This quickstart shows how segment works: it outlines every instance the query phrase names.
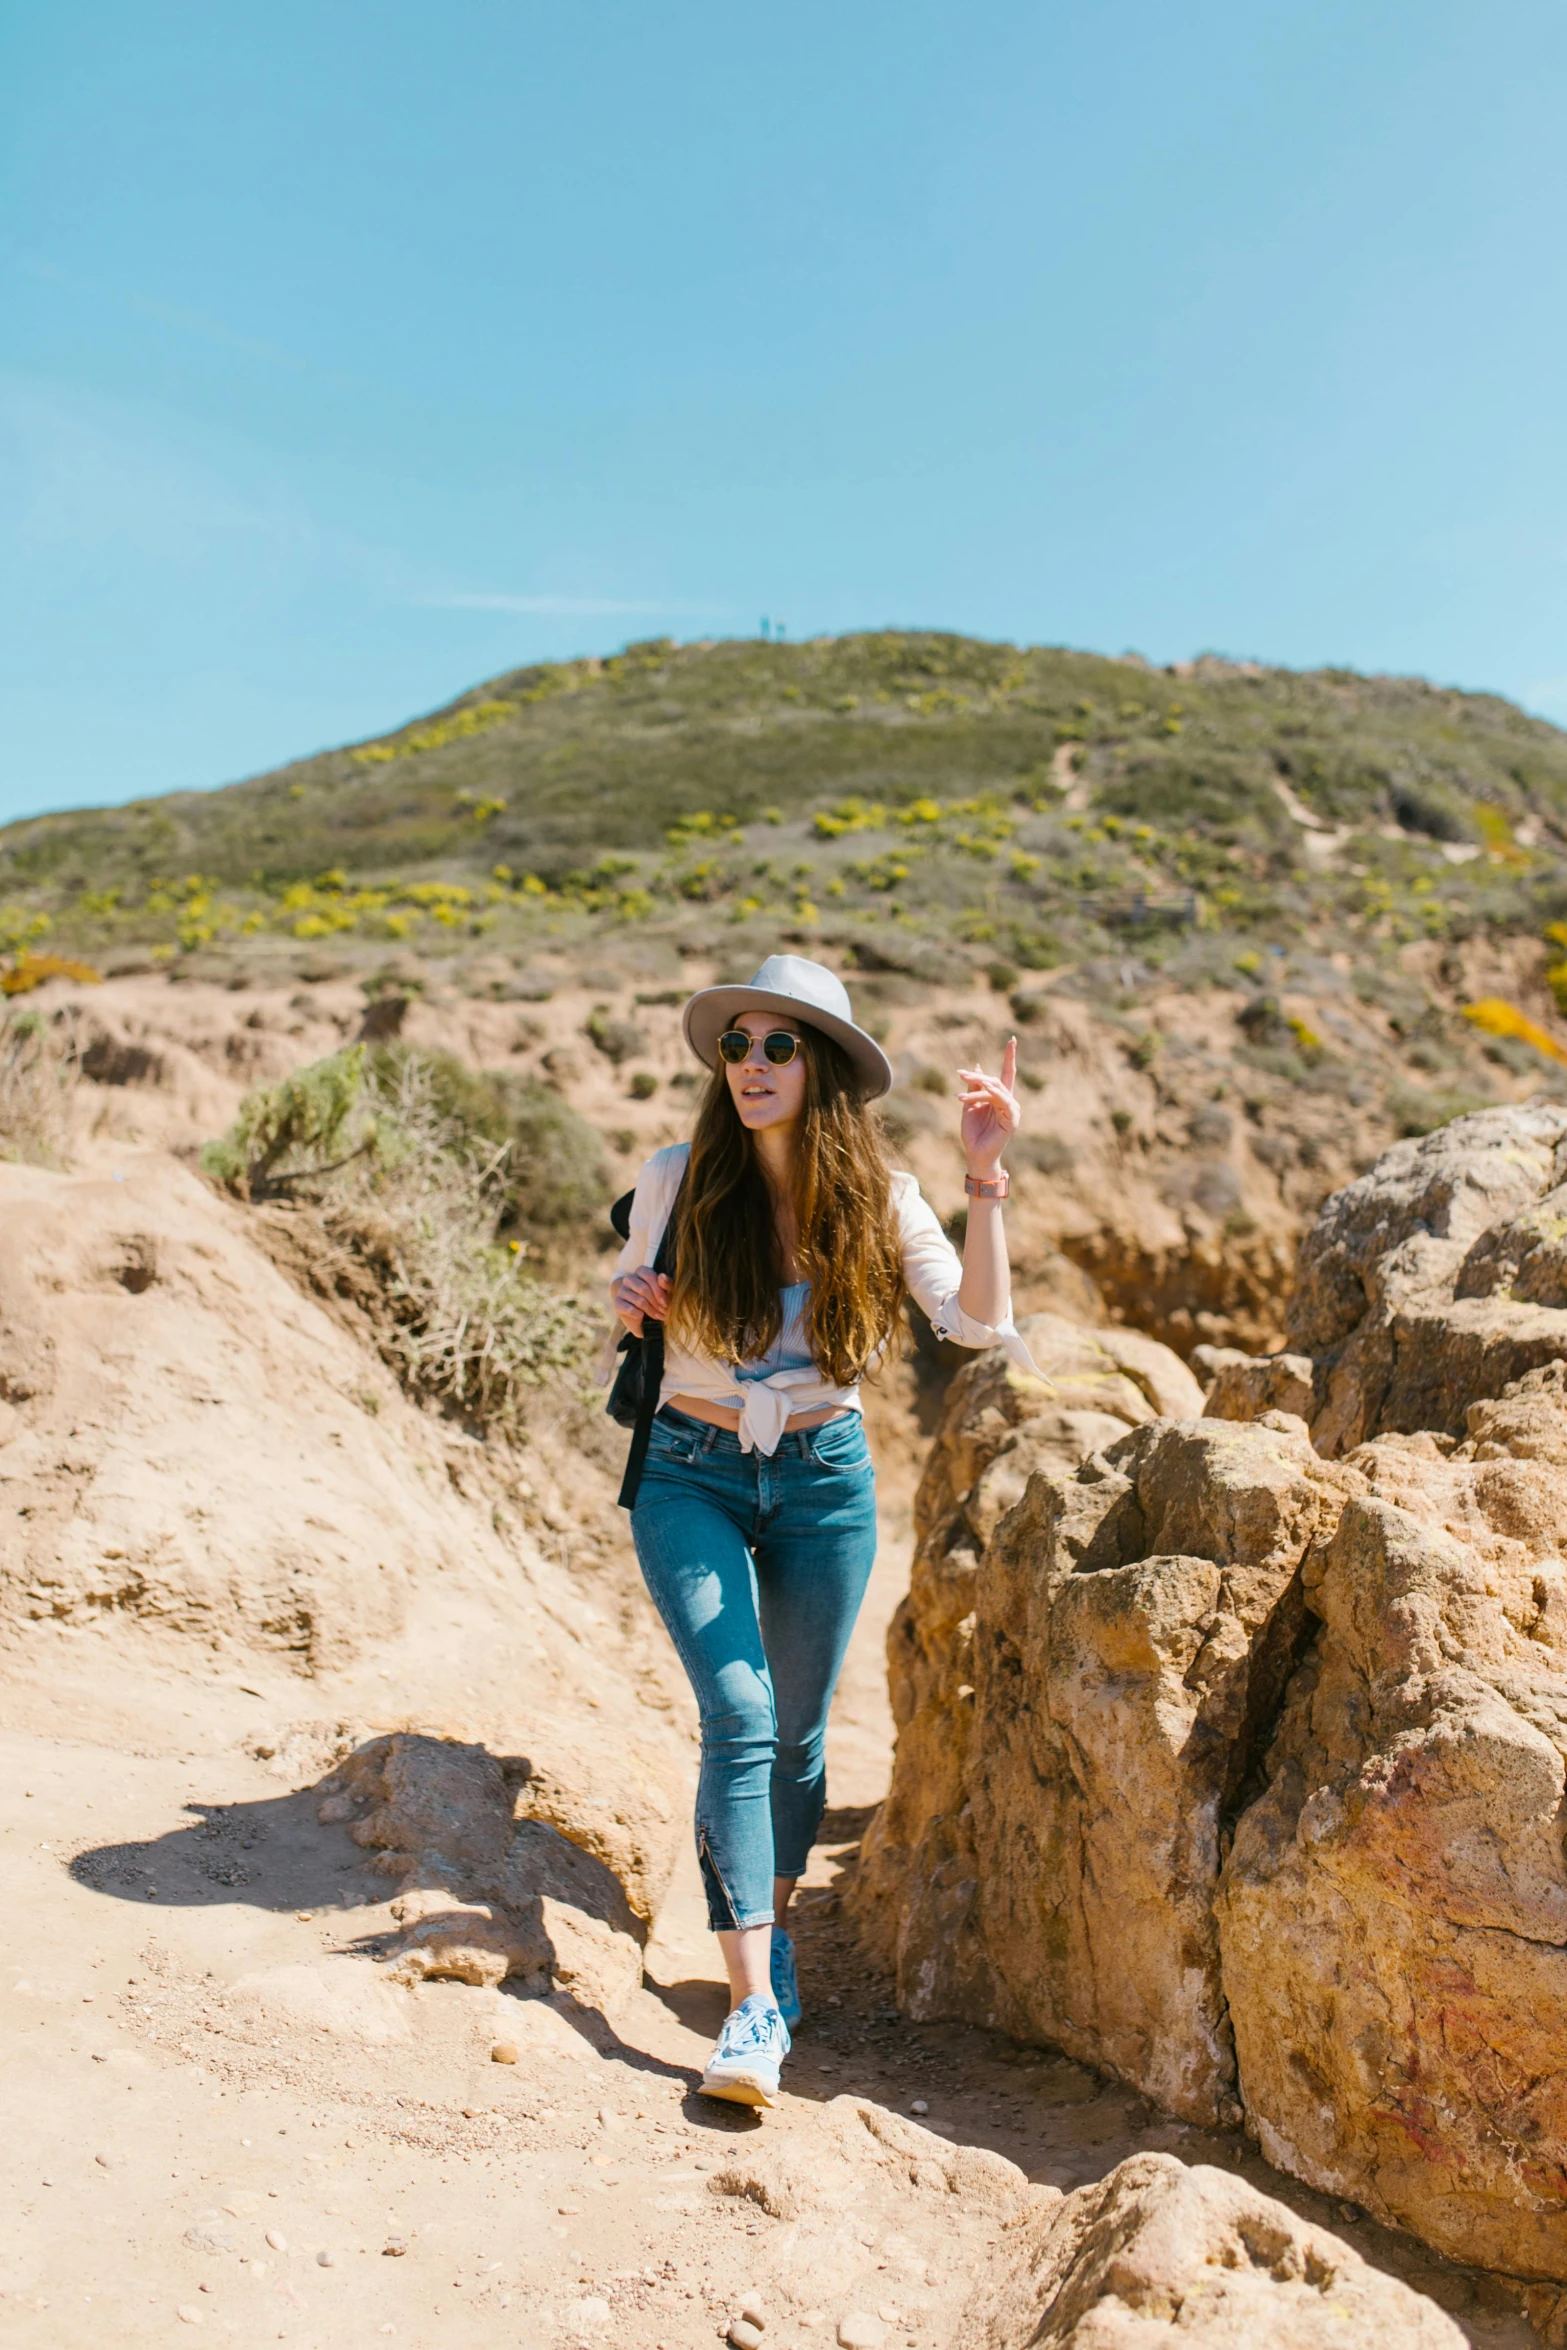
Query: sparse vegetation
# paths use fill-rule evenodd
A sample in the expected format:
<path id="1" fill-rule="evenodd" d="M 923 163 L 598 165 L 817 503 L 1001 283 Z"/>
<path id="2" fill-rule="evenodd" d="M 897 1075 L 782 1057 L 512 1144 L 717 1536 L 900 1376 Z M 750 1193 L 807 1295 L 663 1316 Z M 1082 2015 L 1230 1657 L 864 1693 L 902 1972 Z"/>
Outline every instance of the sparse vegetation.
<path id="1" fill-rule="evenodd" d="M 690 941 L 724 923 L 741 959 L 752 938 L 822 944 L 864 969 L 912 968 L 922 953 L 1012 976 L 1126 948 L 1168 959 L 1200 932 L 1249 939 L 1355 938 L 1376 948 L 1560 923 L 1567 911 L 1567 735 L 1495 698 L 1337 671 L 1295 674 L 1205 658 L 1175 673 L 1076 653 L 892 631 L 802 644 L 637 645 L 613 660 L 543 665 L 499 678 L 380 742 L 324 755 L 227 790 L 34 819 L 0 831 L 0 952 L 168 956 L 177 963 L 332 951 L 369 960 L 401 938 L 420 950 L 530 949 L 623 929 Z"/>
<path id="2" fill-rule="evenodd" d="M 0 1007 L 0 1158 L 49 1166 L 62 1164 L 66 1153 L 70 1095 L 77 1081 L 78 1066 L 71 1032 L 49 1021 L 37 1011 L 8 1006 Z"/>
<path id="3" fill-rule="evenodd" d="M 497 1095 L 458 1064 L 409 1052 L 367 1054 L 356 1048 L 311 1065 L 280 1084 L 249 1095 L 232 1130 L 203 1152 L 203 1170 L 243 1198 L 310 1198 L 330 1239 L 350 1250 L 374 1275 L 382 1306 L 376 1326 L 383 1355 L 412 1391 L 455 1408 L 480 1425 L 516 1432 L 528 1392 L 552 1375 L 580 1371 L 598 1324 L 573 1298 L 552 1291 L 526 1266 L 524 1242 L 500 1236 L 513 1202 L 512 1139 L 494 1140 Z M 551 1096 L 553 1110 L 568 1120 L 574 1115 Z"/>

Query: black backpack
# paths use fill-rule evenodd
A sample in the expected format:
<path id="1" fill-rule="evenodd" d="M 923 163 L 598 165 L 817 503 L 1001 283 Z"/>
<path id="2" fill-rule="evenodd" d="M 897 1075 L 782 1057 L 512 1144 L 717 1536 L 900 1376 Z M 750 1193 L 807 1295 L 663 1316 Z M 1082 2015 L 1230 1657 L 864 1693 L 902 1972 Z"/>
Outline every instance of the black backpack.
<path id="1" fill-rule="evenodd" d="M 634 1505 L 657 1409 L 664 1368 L 664 1323 L 645 1316 L 643 1337 L 626 1330 L 617 1350 L 622 1359 L 607 1400 L 606 1412 L 618 1424 L 633 1431 L 617 1506 L 630 1510 Z M 656 1274 L 672 1275 L 675 1267 L 675 1226 L 684 1180 L 682 1176 L 651 1267 Z M 609 1220 L 622 1241 L 628 1240 L 634 1192 L 628 1192 L 610 1206 Z"/>

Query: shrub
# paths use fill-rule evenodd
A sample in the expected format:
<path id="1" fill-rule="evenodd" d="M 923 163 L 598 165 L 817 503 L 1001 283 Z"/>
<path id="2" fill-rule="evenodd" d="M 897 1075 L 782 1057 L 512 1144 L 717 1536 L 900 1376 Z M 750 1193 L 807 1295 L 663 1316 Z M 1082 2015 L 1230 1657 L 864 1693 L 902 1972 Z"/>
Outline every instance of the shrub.
<path id="1" fill-rule="evenodd" d="M 1483 1033 L 1494 1038 L 1516 1040 L 1559 1062 L 1567 1062 L 1567 1050 L 1517 1007 L 1504 999 L 1484 998 L 1466 1007 L 1463 1015 Z"/>
<path id="2" fill-rule="evenodd" d="M 80 983 L 101 984 L 101 974 L 91 966 L 83 962 L 50 954 L 37 955 L 24 951 L 19 954 L 10 968 L 0 974 L 0 994 L 8 997 L 27 993 L 51 979 L 64 978 Z"/>
<path id="3" fill-rule="evenodd" d="M 52 1026 L 37 1011 L 0 1010 L 0 1158 L 49 1166 L 62 1164 L 66 1155 L 70 1097 L 76 1082 L 78 1064 L 69 1032 Z"/>
<path id="4" fill-rule="evenodd" d="M 507 1072 L 475 1071 L 451 1055 L 392 1043 L 376 1050 L 371 1070 L 378 1089 L 395 1094 L 408 1071 L 415 1070 L 435 1115 L 444 1125 L 450 1146 L 474 1156 L 504 1154 L 495 1171 L 502 1195 L 501 1223 L 547 1230 L 588 1220 L 610 1198 L 610 1181 L 599 1134 L 556 1091 L 534 1079 L 521 1079 Z"/>
<path id="5" fill-rule="evenodd" d="M 374 1095 L 365 1087 L 365 1051 L 357 1046 L 296 1071 L 279 1084 L 247 1094 L 229 1134 L 204 1146 L 200 1161 L 203 1171 L 241 1196 L 258 1201 L 320 1183 L 382 1145 Z"/>
<path id="6" fill-rule="evenodd" d="M 615 1065 L 645 1053 L 647 1049 L 647 1038 L 634 1022 L 610 1017 L 606 1007 L 595 1008 L 585 1025 L 585 1031 L 597 1049 Z"/>
<path id="7" fill-rule="evenodd" d="M 646 1070 L 638 1070 L 632 1074 L 629 1085 L 629 1092 L 632 1098 L 638 1100 L 648 1100 L 657 1092 L 659 1080 L 653 1072 Z"/>
<path id="8" fill-rule="evenodd" d="M 507 1178 L 515 1220 L 544 1230 L 587 1220 L 609 1200 L 612 1188 L 600 1137 L 593 1127 L 552 1089 L 534 1080 L 511 1081 Z"/>
<path id="9" fill-rule="evenodd" d="M 552 1292 L 525 1267 L 521 1244 L 496 1238 L 508 1198 L 509 1142 L 491 1146 L 441 1105 L 436 1086 L 451 1074 L 418 1054 L 378 1056 L 375 1066 L 356 1048 L 302 1070 L 283 1084 L 248 1097 L 231 1132 L 202 1153 L 205 1172 L 251 1200 L 308 1185 L 316 1196 L 325 1232 L 359 1258 L 376 1277 L 380 1306 L 375 1325 L 382 1354 L 412 1392 L 460 1409 L 479 1425 L 515 1433 L 524 1415 L 526 1392 L 552 1374 L 580 1366 L 596 1333 L 596 1321 L 572 1298 Z"/>

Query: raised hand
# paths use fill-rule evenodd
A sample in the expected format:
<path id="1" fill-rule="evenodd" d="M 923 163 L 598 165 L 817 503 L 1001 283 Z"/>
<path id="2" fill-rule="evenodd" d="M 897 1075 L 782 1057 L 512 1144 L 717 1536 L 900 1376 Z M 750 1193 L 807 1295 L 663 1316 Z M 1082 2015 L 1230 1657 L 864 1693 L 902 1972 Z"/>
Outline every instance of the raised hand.
<path id="1" fill-rule="evenodd" d="M 1017 1060 L 1017 1040 L 1013 1035 L 1005 1046 L 1000 1078 L 989 1076 L 980 1068 L 958 1070 L 964 1090 L 961 1095 L 961 1134 L 969 1173 L 977 1178 L 992 1177 L 997 1172 L 1008 1141 L 1021 1123 L 1021 1110 L 1014 1091 Z"/>

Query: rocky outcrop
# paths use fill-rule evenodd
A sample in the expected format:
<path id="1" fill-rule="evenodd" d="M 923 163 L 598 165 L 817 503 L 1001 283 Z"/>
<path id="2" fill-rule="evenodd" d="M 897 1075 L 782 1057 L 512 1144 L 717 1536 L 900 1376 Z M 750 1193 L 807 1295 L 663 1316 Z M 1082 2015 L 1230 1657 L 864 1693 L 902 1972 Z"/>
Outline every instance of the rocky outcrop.
<path id="1" fill-rule="evenodd" d="M 511 1979 L 536 1992 L 559 1989 L 606 2013 L 639 1984 L 646 1931 L 674 1868 L 679 1784 L 664 1756 L 627 1744 L 613 1797 L 578 1755 L 546 1769 L 520 1757 L 499 1758 L 479 1745 L 400 1732 L 364 1744 L 321 1783 L 319 1817 L 346 1826 L 357 1844 L 378 1854 L 380 1867 L 400 1883 L 394 1911 L 400 1930 L 379 1953 L 394 1979 L 411 1983 L 434 1976 L 492 1986 Z"/>
<path id="2" fill-rule="evenodd" d="M 1112 1328 L 1086 1329 L 1043 1313 L 1020 1324 L 1049 1388 L 1026 1376 L 998 1350 L 971 1360 L 953 1381 L 915 1504 L 916 1546 L 909 1591 L 888 1632 L 889 1681 L 900 1746 L 893 1785 L 861 1849 L 857 1896 L 862 1924 L 886 1963 L 896 1966 L 911 1998 L 935 1999 L 914 1984 L 928 1937 L 940 1938 L 948 1893 L 971 1882 L 971 1870 L 954 1843 L 966 1798 L 966 1761 L 972 1724 L 973 1642 L 979 1553 L 1002 1516 L 1020 1497 L 1035 1471 L 1072 1471 L 1089 1452 L 1164 1414 L 1194 1413 L 1202 1391 L 1174 1353 L 1138 1333 Z M 955 1982 L 972 1956 L 971 1940 L 950 1940 L 946 1965 Z M 918 1924 L 907 1915 L 909 1886 L 924 1887 Z"/>
<path id="3" fill-rule="evenodd" d="M 1212 2350 L 1340 2350 L 1375 2343 L 1383 2350 L 1459 2350 L 1466 2337 L 1432 2302 L 1370 2266 L 1348 2245 L 1226 2172 L 1151 2152 L 1131 2157 L 1098 2182 L 1039 2210 L 1024 2223 L 1025 2243 L 1008 2270 L 975 2297 L 957 2336 L 957 2350 L 1147 2350 L 1163 2344 Z"/>
<path id="4" fill-rule="evenodd" d="M 1306 1565 L 1306 1601 L 1321 1628 L 1289 1695 L 1268 1759 L 1266 1789 L 1240 1818 L 1219 1901 L 1223 1971 L 1247 2115 L 1271 2161 L 1321 2187 L 1345 2194 L 1459 2259 L 1538 2278 L 1567 2280 L 1567 1878 L 1562 1837 L 1567 1766 L 1567 1369 L 1558 1364 L 1526 1375 L 1495 1402 L 1470 1405 L 1467 1443 L 1448 1453 L 1429 1436 L 1381 1438 L 1349 1459 L 1366 1486 Z"/>
<path id="5" fill-rule="evenodd" d="M 1312 1359 L 1315 1395 L 1311 1430 L 1319 1450 L 1335 1455 L 1381 1433 L 1429 1431 L 1462 1437 L 1468 1404 L 1494 1395 L 1529 1370 L 1567 1354 L 1567 1107 L 1536 1102 L 1481 1111 L 1391 1150 L 1368 1173 L 1329 1199 L 1303 1245 L 1288 1320 L 1288 1346 Z"/>
<path id="6" fill-rule="evenodd" d="M 1272 1718 L 1304 1628 L 1299 1572 L 1307 1547 L 1342 1508 L 1348 1481 L 1313 1454 L 1303 1426 L 1282 1416 L 1260 1425 L 1160 1421 L 1126 1433 L 1065 1479 L 1038 1474 L 996 1530 L 972 1576 L 972 1623 L 962 1644 L 973 1679 L 950 1693 L 945 1751 L 932 1700 L 918 1741 L 899 1744 L 894 1783 L 858 1898 L 894 1963 L 903 2000 L 916 2015 L 966 2014 L 1111 2068 L 1186 2119 L 1238 2118 L 1212 1911 L 1225 1818 L 1235 1805 L 1262 1726 Z"/>
<path id="7" fill-rule="evenodd" d="M 1406 1147 L 1324 1212 L 1312 1261 L 1320 1301 L 1354 1239 L 1371 1303 L 1332 1356 L 1211 1360 L 1210 1417 L 1149 1422 L 1115 1437 L 1069 1474 L 1041 1464 L 1005 1513 L 987 1513 L 983 1488 L 1015 1436 L 998 1363 L 976 1365 L 933 1460 L 918 1572 L 891 1651 L 904 1704 L 892 1791 L 870 1834 L 854 1902 L 911 2012 L 982 2020 L 1115 2072 L 1185 2119 L 1241 2119 L 1276 2165 L 1457 2257 L 1555 2288 L 1567 2278 L 1567 1855 L 1567 1308 L 1549 1304 L 1555 1110 L 1464 1120 L 1476 1149 Z M 1329 1459 L 1269 1396 L 1302 1389 L 1309 1372 Z M 1362 1415 L 1345 1405 L 1353 1361 L 1388 1373 Z M 1424 1395 L 1439 1424 L 1415 1431 L 1385 1425 Z M 1489 1397 L 1466 1390 L 1521 1360 Z M 1345 1442 L 1360 1417 L 1381 1427 L 1371 1441 Z"/>
<path id="8" fill-rule="evenodd" d="M 1235 1349 L 1200 1347 L 1193 1351 L 1192 1368 L 1208 1382 L 1203 1409 L 1207 1417 L 1240 1420 L 1258 1419 L 1267 1411 L 1284 1411 L 1310 1422 L 1315 1409 L 1314 1364 L 1309 1357 L 1292 1353 L 1256 1358 Z"/>

